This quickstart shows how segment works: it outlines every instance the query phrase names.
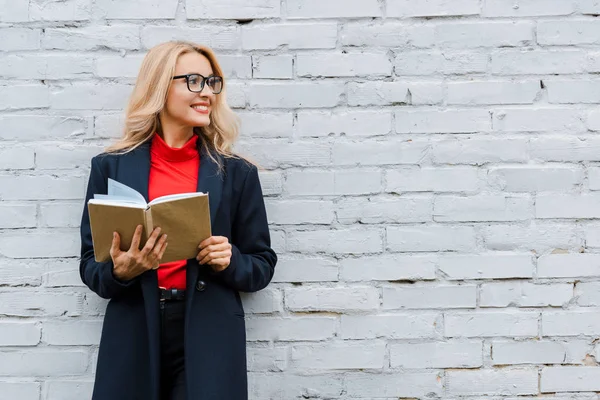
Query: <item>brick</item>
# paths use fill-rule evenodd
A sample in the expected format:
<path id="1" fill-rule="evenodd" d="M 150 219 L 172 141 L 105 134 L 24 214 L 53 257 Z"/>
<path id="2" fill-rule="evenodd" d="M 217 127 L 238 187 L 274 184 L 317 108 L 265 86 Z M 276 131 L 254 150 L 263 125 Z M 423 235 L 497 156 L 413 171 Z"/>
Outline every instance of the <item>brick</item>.
<path id="1" fill-rule="evenodd" d="M 40 382 L 12 382 L 4 381 L 0 383 L 0 392 L 5 396 L 9 398 L 17 398 L 21 400 L 39 400 L 40 396 L 40 392 L 41 386 Z"/>
<path id="2" fill-rule="evenodd" d="M 0 346 L 35 346 L 40 343 L 41 331 L 40 325 L 34 322 L 14 321 L 4 321 L 0 323 Z"/>
<path id="3" fill-rule="evenodd" d="M 552 366 L 542 368 L 540 378 L 540 389 L 542 393 L 553 392 L 551 393 L 559 392 L 578 391 L 582 392 L 591 391 L 597 391 L 600 386 L 599 380 L 600 374 L 600 368 L 596 367 L 572 367 Z"/>
<path id="4" fill-rule="evenodd" d="M 148 49 L 166 41 L 175 40 L 187 40 L 203 44 L 215 50 L 234 50 L 240 48 L 240 31 L 238 27 L 234 26 L 229 26 L 209 25 L 197 28 L 187 27 L 163 26 L 151 26 L 147 25 L 141 29 L 141 39 L 142 47 Z"/>
<path id="5" fill-rule="evenodd" d="M 600 190 L 600 168 L 589 167 L 588 170 L 588 181 L 589 189 L 594 191 L 596 190 Z"/>
<path id="6" fill-rule="evenodd" d="M 541 91 L 539 81 L 471 81 L 467 82 L 448 82 L 448 104 L 469 105 L 515 104 L 533 104 Z"/>
<path id="7" fill-rule="evenodd" d="M 237 19 L 241 20 L 250 19 L 275 18 L 280 16 L 280 0 L 258 0 L 250 2 L 243 0 L 202 0 L 198 1 L 188 1 L 186 5 L 187 19 L 199 19 L 203 20 L 210 19 Z M 178 2 L 175 1 L 175 7 Z"/>
<path id="8" fill-rule="evenodd" d="M 533 203 L 530 197 L 521 197 L 505 195 L 479 195 L 470 197 L 454 196 L 437 196 L 434 203 L 433 219 L 437 222 L 469 222 L 492 221 L 521 221 L 533 218 Z"/>
<path id="9" fill-rule="evenodd" d="M 437 226 L 396 227 L 392 226 L 386 228 L 387 236 L 387 250 L 403 252 L 455 251 L 473 251 L 476 246 L 476 237 L 474 229 L 468 226 Z"/>
<path id="10" fill-rule="evenodd" d="M 441 373 L 435 371 L 413 372 L 400 372 L 394 371 L 381 374 L 363 373 L 357 373 L 347 374 L 346 387 L 346 393 L 353 397 L 358 396 L 361 398 L 373 398 L 374 395 L 378 398 L 420 398 L 428 395 L 441 397 L 444 390 L 442 384 Z"/>
<path id="11" fill-rule="evenodd" d="M 403 309 L 421 309 L 438 308 L 442 309 L 451 308 L 475 308 L 477 299 L 477 287 L 469 285 L 443 286 L 418 286 L 396 285 L 392 287 L 387 286 L 383 288 L 383 299 L 382 306 L 384 310 Z"/>
<path id="12" fill-rule="evenodd" d="M 584 226 L 585 247 L 589 248 L 593 248 L 600 247 L 600 229 L 596 226 L 588 226 Z"/>
<path id="13" fill-rule="evenodd" d="M 80 312 L 82 299 L 80 295 L 76 294 L 43 292 L 20 291 L 6 291 L 0 292 L 0 314 L 19 317 L 30 316 L 41 316 L 46 317 L 65 316 L 77 316 Z"/>
<path id="14" fill-rule="evenodd" d="M 464 255 L 454 255 L 446 254 L 440 257 L 438 262 L 439 269 L 447 280 L 493 279 L 526 278 L 532 278 L 534 269 L 533 258 L 530 254 L 506 253 L 491 253 Z"/>
<path id="15" fill-rule="evenodd" d="M 392 368 L 413 368 L 417 369 L 444 368 L 474 368 L 483 366 L 483 345 L 482 341 L 452 341 L 448 342 L 419 343 L 403 344 L 394 344 L 390 346 L 390 364 Z"/>
<path id="16" fill-rule="evenodd" d="M 387 183 L 385 189 L 386 192 L 396 193 L 413 192 L 473 192 L 477 190 L 478 186 L 478 169 L 469 167 L 443 167 L 439 168 L 425 167 L 403 167 L 387 171 Z"/>
<path id="17" fill-rule="evenodd" d="M 99 344 L 102 326 L 102 320 L 80 320 L 64 321 L 56 319 L 51 321 L 47 321 L 43 323 L 43 330 L 42 341 L 49 345 L 73 345 L 86 346 Z"/>
<path id="18" fill-rule="evenodd" d="M 433 26 L 417 25 L 413 26 L 402 23 L 392 22 L 388 21 L 384 22 L 348 22 L 342 28 L 340 38 L 340 42 L 343 46 L 366 47 L 370 48 L 375 47 L 382 47 L 386 48 L 391 47 L 409 46 L 417 48 L 427 48 L 433 46 L 435 42 L 434 31 Z"/>
<path id="19" fill-rule="evenodd" d="M 7 286 L 39 286 L 42 282 L 42 277 L 45 271 L 45 266 L 46 260 L 18 260 L 0 259 L 0 285 Z"/>
<path id="20" fill-rule="evenodd" d="M 135 50 L 140 48 L 140 29 L 138 26 L 122 25 L 113 25 L 111 26 L 95 26 L 79 28 L 46 28 L 45 33 L 42 39 L 42 48 L 47 49 L 68 50 L 72 51 L 76 50 L 83 51 L 97 50 L 103 48 L 108 48 L 116 50 Z"/>
<path id="21" fill-rule="evenodd" d="M 131 20 L 138 19 L 175 19 L 178 2 L 177 0 L 158 1 L 156 0 L 145 0 L 132 3 L 122 3 L 116 0 L 99 0 L 95 2 L 95 9 L 99 16 L 106 19 L 112 19 L 116 20 L 123 19 Z M 188 11 L 194 4 L 188 4 Z"/>
<path id="22" fill-rule="evenodd" d="M 600 103 L 600 96 L 597 91 L 600 90 L 600 81 L 588 80 L 550 80 L 544 82 L 547 88 L 549 103 L 562 104 L 585 104 L 592 103 L 590 104 Z"/>
<path id="23" fill-rule="evenodd" d="M 291 49 L 331 49 L 336 47 L 337 37 L 337 23 L 312 23 L 288 23 L 266 24 L 254 24 L 242 27 L 242 48 L 245 50 L 269 50 L 276 49 L 281 46 L 287 46 Z"/>
<path id="24" fill-rule="evenodd" d="M 600 320 L 597 319 L 597 310 L 586 311 L 570 310 L 568 311 L 544 311 L 542 314 L 542 334 L 544 337 L 551 336 L 582 336 L 580 335 L 592 336 L 596 335 L 600 326 Z"/>
<path id="25" fill-rule="evenodd" d="M 600 25 L 597 21 L 585 20 L 567 20 L 563 21 L 539 21 L 537 25 L 537 42 L 542 45 L 587 45 L 600 44 Z"/>
<path id="26" fill-rule="evenodd" d="M 381 337 L 389 339 L 417 339 L 438 337 L 437 327 L 440 322 L 440 315 L 428 312 L 421 312 L 417 314 L 402 314 L 354 315 L 341 315 L 341 337 L 344 339 L 373 339 Z"/>
<path id="27" fill-rule="evenodd" d="M 338 281 L 338 267 L 336 261 L 324 258 L 309 257 L 297 258 L 281 257 L 279 258 L 273 279 L 273 282 L 315 282 Z"/>
<path id="28" fill-rule="evenodd" d="M 574 253 L 570 254 L 555 254 L 543 255 L 538 259 L 537 268 L 537 276 L 540 278 L 575 278 L 594 277 L 600 275 L 600 255 L 588 253 Z"/>
<path id="29" fill-rule="evenodd" d="M 350 18 L 379 17 L 383 15 L 378 1 L 374 0 L 331 0 L 326 2 L 322 2 L 317 0 L 289 0 L 287 3 L 287 18 L 291 19 L 322 18 Z"/>
<path id="30" fill-rule="evenodd" d="M 399 141 L 389 140 L 384 142 L 378 141 L 369 141 L 342 143 L 337 144 L 332 147 L 332 163 L 335 165 L 359 165 L 363 166 L 372 165 L 387 165 L 410 164 L 416 164 L 421 162 L 428 157 L 431 147 L 428 141 L 417 140 Z"/>
<path id="31" fill-rule="evenodd" d="M 56 229 L 49 231 L 25 231 L 27 230 L 9 231 L 0 235 L 0 254 L 10 258 L 63 257 L 70 257 L 79 256 L 80 252 L 80 238 L 78 230 L 74 229 L 67 230 L 65 229 Z"/>
<path id="32" fill-rule="evenodd" d="M 357 83 L 349 82 L 347 98 L 349 106 L 388 105 L 426 105 L 441 104 L 443 97 L 443 88 L 441 83 L 422 83 L 392 82 L 372 81 L 367 83 Z M 381 113 L 382 109 L 377 111 Z"/>
<path id="33" fill-rule="evenodd" d="M 521 369 L 482 370 L 478 371 L 448 371 L 447 376 L 447 391 L 450 396 L 470 395 L 517 395 L 538 394 L 538 372 L 537 368 Z"/>
<path id="34" fill-rule="evenodd" d="M 463 312 L 461 313 L 446 313 L 444 316 L 444 332 L 446 337 L 495 337 L 499 336 L 522 337 L 534 337 L 538 335 L 538 322 L 539 314 L 530 312 Z"/>
<path id="35" fill-rule="evenodd" d="M 46 387 L 47 399 L 75 400 L 87 398 L 91 398 L 93 390 L 94 382 L 92 381 L 84 381 L 78 380 L 74 381 L 68 380 L 61 381 L 55 380 L 47 381 Z"/>
<path id="36" fill-rule="evenodd" d="M 333 311 L 356 310 L 368 310 L 377 309 L 380 303 L 379 294 L 379 289 L 372 287 L 362 287 L 357 287 L 316 288 L 307 287 L 297 288 L 286 288 L 285 293 L 285 303 L 286 309 L 293 311 Z"/>
<path id="37" fill-rule="evenodd" d="M 581 13 L 585 15 L 588 14 L 593 16 L 597 16 L 600 12 L 600 2 L 599 4 L 597 0 L 578 0 L 577 3 L 578 9 Z"/>
<path id="38" fill-rule="evenodd" d="M 577 282 L 575 288 L 575 297 L 577 300 L 577 304 L 581 306 L 596 306 L 600 305 L 600 291 L 597 290 L 600 289 L 600 283 L 596 282 Z"/>
<path id="39" fill-rule="evenodd" d="M 508 138 L 504 137 L 498 138 L 493 137 L 485 138 L 472 136 L 447 138 L 434 142 L 432 146 L 432 161 L 436 164 L 447 164 L 454 165 L 465 164 L 478 165 L 490 163 L 526 162 L 529 158 L 528 151 L 528 140 L 524 138 Z"/>
<path id="40" fill-rule="evenodd" d="M 69 0 L 57 2 L 47 2 L 43 0 L 30 0 L 29 15 L 30 20 L 35 21 L 87 21 L 91 19 L 92 1 L 90 0 Z"/>
<path id="41" fill-rule="evenodd" d="M 543 341 L 494 341 L 492 345 L 492 357 L 494 365 L 540 364 L 560 364 L 564 362 L 567 356 L 567 342 Z"/>
<path id="42" fill-rule="evenodd" d="M 564 306 L 573 298 L 573 284 L 536 284 L 525 282 L 496 282 L 481 284 L 480 295 L 480 307 L 542 307 L 553 306 L 557 307 Z"/>
<path id="43" fill-rule="evenodd" d="M 458 1 L 442 0 L 434 0 L 416 4 L 408 0 L 389 0 L 387 4 L 387 17 L 396 17 L 400 18 L 413 17 L 457 16 L 478 15 L 480 9 L 479 2 L 475 0 L 462 0 Z"/>
<path id="44" fill-rule="evenodd" d="M 504 0 L 485 0 L 483 3 L 483 10 L 482 15 L 486 17 L 527 17 L 571 15 L 575 12 L 574 3 L 570 1 L 558 0 L 522 0 L 517 3 L 511 3 Z"/>
<path id="45" fill-rule="evenodd" d="M 247 347 L 247 355 L 248 371 L 268 371 L 277 372 L 286 370 L 288 363 L 288 347 L 276 347 L 272 348 L 268 347 L 264 347 L 260 348 L 256 347 Z"/>
<path id="46" fill-rule="evenodd" d="M 265 196 L 276 195 L 282 194 L 283 190 L 283 180 L 281 172 L 275 172 L 263 171 L 259 172 L 260 180 L 264 197 Z"/>
<path id="47" fill-rule="evenodd" d="M 436 26 L 435 31 L 436 45 L 440 47 L 461 48 L 494 47 L 492 48 L 519 47 L 528 46 L 534 44 L 534 36 L 535 26 L 532 22 L 526 21 L 496 22 L 485 21 L 483 22 L 472 22 L 444 23 Z"/>
<path id="48" fill-rule="evenodd" d="M 580 111 L 574 109 L 547 108 L 543 109 L 522 109 L 500 110 L 495 111 L 493 117 L 493 127 L 494 131 L 513 131 L 517 132 L 538 131 L 569 131 L 583 129 L 583 123 Z"/>
<path id="49" fill-rule="evenodd" d="M 79 117 L 59 116 L 31 115 L 4 115 L 0 117 L 0 139 L 7 140 L 18 140 L 19 142 L 38 141 L 43 140 L 72 139 L 77 137 L 84 136 L 93 125 L 91 119 Z"/>
<path id="50" fill-rule="evenodd" d="M 298 108 L 333 107 L 341 103 L 341 97 L 344 92 L 344 87 L 341 83 L 333 82 L 318 82 L 274 83 L 265 83 L 253 82 L 250 86 L 249 94 L 250 104 L 252 107 L 263 108 Z"/>
<path id="51" fill-rule="evenodd" d="M 143 55 L 134 55 L 119 56 L 109 55 L 102 55 L 95 58 L 95 74 L 100 77 L 107 78 L 134 78 L 138 75 L 143 59 Z"/>
<path id="52" fill-rule="evenodd" d="M 36 147 L 35 151 L 36 161 L 36 166 L 37 170 L 46 169 L 51 169 L 55 170 L 60 169 L 87 168 L 90 163 L 90 159 L 94 156 L 102 152 L 103 148 L 98 146 L 94 146 L 86 145 L 82 146 L 70 144 L 58 143 L 50 145 L 46 144 Z"/>
<path id="53" fill-rule="evenodd" d="M 272 200 L 266 202 L 266 206 L 269 224 L 288 225 L 313 224 L 323 224 L 330 225 L 335 219 L 333 202 L 329 201 L 315 200 Z"/>
<path id="54" fill-rule="evenodd" d="M 254 314 L 261 313 L 273 313 L 282 311 L 283 297 L 280 290 L 273 288 L 268 288 L 256 293 L 241 293 L 241 298 L 245 312 Z"/>
<path id="55" fill-rule="evenodd" d="M 69 177 L 63 176 L 59 177 L 52 175 L 14 175 L 0 174 L 0 199 L 5 200 L 40 200 L 69 199 L 81 199 L 84 195 L 84 177 L 80 176 L 73 176 Z"/>
<path id="56" fill-rule="evenodd" d="M 277 55 L 275 56 L 267 55 L 261 56 L 252 56 L 252 78 L 259 78 L 282 79 L 293 79 L 293 67 L 294 61 L 292 55 Z"/>
<path id="57" fill-rule="evenodd" d="M 340 200 L 336 205 L 335 213 L 339 222 L 345 224 L 364 223 L 364 224 L 426 222 L 432 221 L 432 198 L 362 198 L 345 198 Z"/>
<path id="58" fill-rule="evenodd" d="M 258 113 L 254 112 L 238 112 L 239 118 L 240 116 L 243 135 L 247 137 L 260 138 L 287 138 L 292 136 L 294 115 L 290 112 L 262 112 Z"/>
<path id="59" fill-rule="evenodd" d="M 29 2 L 9 2 L 9 0 L 0 0 L 0 22 L 28 22 L 29 18 Z"/>
<path id="60" fill-rule="evenodd" d="M 383 247 L 382 238 L 382 233 L 379 229 L 369 228 L 357 229 L 353 229 L 294 231 L 288 233 L 288 248 L 290 251 L 309 252 L 321 252 L 333 254 L 352 254 L 373 253 L 382 251 Z"/>
<path id="61" fill-rule="evenodd" d="M 94 136 L 98 138 L 109 138 L 114 139 L 122 137 L 124 125 L 124 114 L 106 114 L 104 115 L 99 115 L 95 116 L 93 125 L 94 129 Z"/>
<path id="62" fill-rule="evenodd" d="M 64 259 L 57 259 L 46 261 L 46 270 L 43 276 L 43 285 L 46 287 L 85 287 L 84 283 L 83 283 L 79 274 L 79 260 L 76 258 Z"/>
<path id="63" fill-rule="evenodd" d="M 108 301 L 98 296 L 94 293 L 89 292 L 84 295 L 83 306 L 83 315 L 90 316 L 104 316 L 107 307 Z"/>
<path id="64" fill-rule="evenodd" d="M 444 52 L 432 50 L 430 51 L 408 51 L 397 54 L 394 63 L 394 71 L 396 76 L 426 76 L 435 74 L 450 75 L 463 75 L 477 73 L 482 73 L 487 71 L 489 62 L 487 54 L 481 52 L 469 51 L 452 51 Z"/>
<path id="65" fill-rule="evenodd" d="M 597 160 L 597 155 L 595 150 L 596 146 L 600 146 L 600 139 L 592 137 L 583 139 L 563 136 L 547 136 L 531 139 L 530 146 L 531 157 L 536 160 L 551 161 L 593 161 Z"/>
<path id="66" fill-rule="evenodd" d="M 353 258 L 345 258 L 340 261 L 340 279 L 346 281 L 408 281 L 431 280 L 435 280 L 436 259 L 430 256 L 410 255 L 388 255 Z"/>
<path id="67" fill-rule="evenodd" d="M 396 132 L 401 133 L 469 133 L 485 131 L 490 131 L 492 127 L 490 113 L 485 110 L 456 110 L 434 111 L 414 111 L 398 111 L 395 113 L 396 125 Z"/>
<path id="68" fill-rule="evenodd" d="M 12 51 L 35 50 L 39 50 L 41 43 L 41 29 L 21 28 L 2 28 L 0 31 L 0 51 Z"/>
<path id="69" fill-rule="evenodd" d="M 293 195 L 349 195 L 372 194 L 381 192 L 382 172 L 379 170 L 364 169 L 358 169 L 327 171 L 319 171 L 315 170 L 289 171 L 284 186 L 286 194 Z"/>
<path id="70" fill-rule="evenodd" d="M 382 369 L 386 350 L 383 342 L 355 342 L 339 344 L 335 343 L 300 345 L 302 344 L 292 346 L 291 351 L 291 364 L 295 369 L 310 370 L 336 370 L 340 369 L 344 370 L 363 369 Z"/>
<path id="71" fill-rule="evenodd" d="M 52 349 L 37 349 L 33 350 L 28 350 L 14 351 L 10 350 L 0 351 L 0 376 L 18 376 L 35 377 L 63 375 L 79 375 L 85 373 L 88 365 L 88 355 L 87 351 L 76 350 Z"/>
<path id="72" fill-rule="evenodd" d="M 577 236 L 573 225 L 557 224 L 546 224 L 538 223 L 527 226 L 517 226 L 503 225 L 487 226 L 483 228 L 481 232 L 486 248 L 493 250 L 518 250 L 542 252 L 555 249 L 564 249 L 579 248 L 581 245 L 581 240 Z"/>
<path id="73" fill-rule="evenodd" d="M 387 54 L 381 52 L 375 53 L 364 53 L 334 53 L 312 54 L 301 53 L 296 56 L 296 74 L 300 77 L 366 77 L 391 76 L 392 70 L 392 65 Z"/>
<path id="74" fill-rule="evenodd" d="M 10 86 L 0 86 L 0 110 L 12 110 L 25 109 L 48 108 L 50 104 L 49 89 L 46 85 L 30 84 L 15 84 Z M 0 118 L 0 127 L 5 118 L 9 118 L 13 116 L 4 116 Z"/>
<path id="75" fill-rule="evenodd" d="M 329 339 L 335 335 L 337 323 L 337 318 L 331 317 L 315 317 L 283 318 L 261 317 L 248 319 L 246 323 L 247 331 L 247 340 L 252 341 L 319 341 Z"/>
<path id="76" fill-rule="evenodd" d="M 79 84 L 75 83 L 67 86 L 54 87 L 50 94 L 50 104 L 53 109 L 65 109 L 86 110 L 90 109 L 105 110 L 119 110 L 125 107 L 132 90 L 132 86 L 119 84 Z M 83 97 L 87 100 L 84 102 L 80 101 Z"/>
<path id="77" fill-rule="evenodd" d="M 587 62 L 585 53 L 579 50 L 500 50 L 492 54 L 491 63 L 491 70 L 493 74 L 508 75 L 519 75 L 530 74 L 537 75 L 560 74 L 573 74 L 585 72 Z"/>
<path id="78" fill-rule="evenodd" d="M 249 391 L 250 399 L 256 400 L 271 399 L 291 399 L 305 396 L 320 396 L 333 398 L 341 394 L 343 385 L 342 375 L 321 374 L 308 376 L 296 375 L 289 373 L 251 373 L 248 375 L 249 385 Z"/>
<path id="79" fill-rule="evenodd" d="M 584 177 L 583 170 L 577 167 L 565 166 L 531 166 L 511 166 L 493 167 L 488 170 L 488 179 L 489 185 L 495 189 L 501 190 L 507 192 L 540 192 L 555 191 L 568 192 L 577 189 L 582 182 Z"/>
<path id="80" fill-rule="evenodd" d="M 302 111 L 298 112 L 297 119 L 295 126 L 295 136 L 304 137 L 326 137 L 334 135 L 359 138 L 386 135 L 391 132 L 392 114 L 381 110 L 375 111 L 360 111 L 351 110 L 347 111 Z"/>
<path id="81" fill-rule="evenodd" d="M 251 155 L 251 158 L 264 168 L 273 169 L 292 166 L 315 167 L 327 165 L 330 163 L 330 146 L 327 144 L 318 144 L 311 142 L 296 142 L 290 145 L 286 140 L 286 145 L 282 145 L 282 140 L 270 140 L 254 140 L 250 143 L 244 143 L 240 142 L 236 148 L 241 156 Z"/>
<path id="82" fill-rule="evenodd" d="M 23 204 L 15 203 L 17 204 L 6 203 L 4 204 L 0 204 L 0 229 L 19 228 L 33 228 L 36 226 L 37 212 L 37 208 L 35 204 Z"/>
<path id="83" fill-rule="evenodd" d="M 35 165 L 35 157 L 34 150 L 30 147 L 19 146 L 14 143 L 7 143 L 5 144 L 0 144 L 0 170 L 12 170 L 33 169 Z"/>
<path id="84" fill-rule="evenodd" d="M 548 218 L 552 219 L 561 218 L 575 219 L 576 218 L 599 218 L 600 214 L 597 209 L 597 205 L 600 198 L 597 194 L 583 194 L 579 195 L 557 194 L 551 195 L 538 195 L 536 199 L 536 217 L 541 219 Z"/>
<path id="85" fill-rule="evenodd" d="M 223 94 L 226 94 L 226 103 L 232 108 L 245 108 L 247 105 L 247 99 L 246 88 L 238 81 L 228 81 L 224 90 Z"/>

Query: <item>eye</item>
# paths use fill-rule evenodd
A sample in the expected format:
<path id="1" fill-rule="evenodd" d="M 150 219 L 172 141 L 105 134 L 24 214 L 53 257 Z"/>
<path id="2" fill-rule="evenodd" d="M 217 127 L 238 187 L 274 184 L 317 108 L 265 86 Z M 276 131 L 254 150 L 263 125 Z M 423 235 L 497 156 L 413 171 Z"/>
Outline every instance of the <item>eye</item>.
<path id="1" fill-rule="evenodd" d="M 197 85 L 198 84 L 200 79 L 198 75 L 190 75 L 188 79 L 189 83 L 193 85 Z"/>

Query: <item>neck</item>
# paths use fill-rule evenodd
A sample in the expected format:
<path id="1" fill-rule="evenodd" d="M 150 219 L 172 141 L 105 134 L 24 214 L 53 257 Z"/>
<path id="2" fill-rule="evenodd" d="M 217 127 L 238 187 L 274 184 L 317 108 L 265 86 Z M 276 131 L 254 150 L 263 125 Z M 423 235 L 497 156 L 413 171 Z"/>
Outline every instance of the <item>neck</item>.
<path id="1" fill-rule="evenodd" d="M 173 148 L 179 148 L 183 147 L 186 142 L 194 135 L 193 127 L 179 125 L 170 121 L 166 120 L 166 118 L 161 118 L 161 128 L 158 133 L 162 138 L 166 144 Z"/>

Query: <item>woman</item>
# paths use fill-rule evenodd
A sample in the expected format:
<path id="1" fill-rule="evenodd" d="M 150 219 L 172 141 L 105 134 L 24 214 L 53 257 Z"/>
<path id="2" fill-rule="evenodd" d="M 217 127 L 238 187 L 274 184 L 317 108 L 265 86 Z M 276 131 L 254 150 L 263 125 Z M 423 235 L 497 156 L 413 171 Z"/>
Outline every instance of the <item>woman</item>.
<path id="1" fill-rule="evenodd" d="M 199 244 L 197 259 L 161 264 L 160 260 L 168 244 L 168 238 L 156 227 L 144 247 L 140 248 L 141 226 L 136 229 L 130 249 L 120 248 L 120 235 L 114 232 L 110 263 L 95 262 L 87 207 L 84 207 L 81 226 L 81 255 L 80 272 L 83 282 L 101 297 L 109 299 L 102 330 L 93 396 L 93 400 L 225 400 L 247 399 L 246 355 L 244 314 L 238 291 L 253 292 L 265 288 L 272 278 L 277 258 L 270 246 L 270 238 L 257 168 L 231 153 L 231 146 L 237 136 L 237 120 L 225 101 L 225 85 L 220 67 L 213 52 L 206 47 L 186 42 L 168 42 L 152 48 L 144 58 L 126 113 L 124 137 L 104 153 L 92 159 L 86 202 L 96 194 L 107 193 L 107 179 L 112 178 L 138 190 L 148 201 L 163 195 L 195 191 L 208 192 L 213 236 Z"/>

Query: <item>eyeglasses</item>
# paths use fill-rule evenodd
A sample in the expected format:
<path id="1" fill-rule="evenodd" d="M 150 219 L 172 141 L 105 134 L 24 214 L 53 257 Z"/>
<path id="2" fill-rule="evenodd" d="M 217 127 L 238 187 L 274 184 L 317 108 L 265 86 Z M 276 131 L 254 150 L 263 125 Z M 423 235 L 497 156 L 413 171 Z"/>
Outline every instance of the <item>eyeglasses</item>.
<path id="1" fill-rule="evenodd" d="M 223 85 L 223 78 L 219 76 L 212 75 L 208 77 L 205 77 L 199 74 L 188 74 L 184 75 L 175 76 L 171 79 L 180 79 L 185 78 L 187 83 L 188 90 L 192 92 L 198 93 L 202 91 L 206 83 L 213 93 L 214 94 L 218 94 L 222 91 Z"/>

